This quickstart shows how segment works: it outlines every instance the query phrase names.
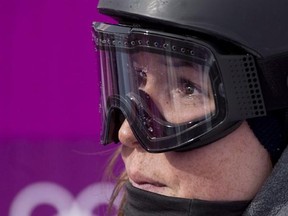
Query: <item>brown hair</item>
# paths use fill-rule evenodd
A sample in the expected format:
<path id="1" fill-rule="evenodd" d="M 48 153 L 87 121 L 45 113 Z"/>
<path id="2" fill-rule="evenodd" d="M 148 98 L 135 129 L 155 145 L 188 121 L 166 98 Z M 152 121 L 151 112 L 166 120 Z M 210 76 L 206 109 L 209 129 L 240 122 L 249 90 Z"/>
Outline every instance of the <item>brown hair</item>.
<path id="1" fill-rule="evenodd" d="M 115 186 L 110 198 L 108 206 L 108 215 L 111 215 L 114 202 L 118 196 L 122 196 L 120 204 L 118 209 L 117 210 L 117 216 L 124 216 L 124 212 L 123 210 L 126 198 L 126 193 L 124 187 L 125 184 L 128 180 L 127 174 L 125 170 L 120 173 L 122 174 L 118 175 L 115 175 L 114 169 L 121 153 L 121 145 L 112 155 L 111 159 L 110 159 L 106 169 L 105 172 L 105 177 L 113 181 L 116 181 Z"/>

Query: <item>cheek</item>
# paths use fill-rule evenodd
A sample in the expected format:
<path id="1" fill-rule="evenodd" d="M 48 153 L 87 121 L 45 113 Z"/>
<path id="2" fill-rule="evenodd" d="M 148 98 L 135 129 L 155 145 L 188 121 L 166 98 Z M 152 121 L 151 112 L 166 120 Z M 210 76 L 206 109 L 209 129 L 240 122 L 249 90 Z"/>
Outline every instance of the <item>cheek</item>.
<path id="1" fill-rule="evenodd" d="M 215 185 L 219 180 L 219 174 L 221 177 L 221 170 L 218 169 L 218 161 L 211 162 L 212 158 L 203 153 L 203 149 L 201 150 L 195 150 L 190 152 L 176 153 L 172 152 L 166 155 L 167 160 L 167 164 L 166 168 L 168 171 L 170 177 L 167 177 L 170 185 L 175 193 L 175 196 L 185 198 L 195 198 L 202 199 L 208 196 L 204 195 L 209 191 L 213 191 L 207 188 Z"/>
<path id="2" fill-rule="evenodd" d="M 224 156 L 223 158 L 216 156 L 215 152 L 209 150 L 210 146 L 209 145 L 204 148 L 194 149 L 193 151 L 181 152 L 175 152 L 167 153 L 166 156 L 167 160 L 169 163 L 171 167 L 175 172 L 179 172 L 178 175 L 182 174 L 185 179 L 187 179 L 187 177 L 196 176 L 204 176 L 205 179 L 209 176 L 214 175 L 215 172 L 218 172 L 216 168 L 219 166 L 220 161 L 226 160 Z M 210 149 L 213 150 L 212 148 Z"/>
<path id="3" fill-rule="evenodd" d="M 189 100 L 185 100 L 178 97 L 175 97 L 163 106 L 163 114 L 166 120 L 169 122 L 177 124 L 195 120 L 205 117 L 213 115 L 214 112 L 215 114 L 215 105 L 213 100 L 202 100 L 204 99 L 198 97 L 190 98 Z"/>

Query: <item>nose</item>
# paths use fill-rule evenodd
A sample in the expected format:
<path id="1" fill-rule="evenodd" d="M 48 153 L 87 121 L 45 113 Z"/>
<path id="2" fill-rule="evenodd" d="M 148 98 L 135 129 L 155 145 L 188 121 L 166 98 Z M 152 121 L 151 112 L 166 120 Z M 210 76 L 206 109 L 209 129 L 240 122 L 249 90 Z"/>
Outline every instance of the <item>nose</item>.
<path id="1" fill-rule="evenodd" d="M 141 146 L 138 143 L 138 142 L 133 133 L 127 120 L 125 120 L 122 124 L 118 132 L 118 138 L 121 143 L 126 146 L 132 148 L 136 148 L 137 146 Z"/>

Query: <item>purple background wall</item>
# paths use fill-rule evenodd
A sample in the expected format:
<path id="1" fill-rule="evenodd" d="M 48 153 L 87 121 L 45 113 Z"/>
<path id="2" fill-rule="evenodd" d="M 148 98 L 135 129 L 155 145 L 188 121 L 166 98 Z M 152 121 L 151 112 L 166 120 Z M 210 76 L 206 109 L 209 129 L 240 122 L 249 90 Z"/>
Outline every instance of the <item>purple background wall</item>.
<path id="1" fill-rule="evenodd" d="M 91 24 L 93 20 L 109 20 L 99 15 L 96 10 L 97 0 L 2 0 L 0 4 L 0 216 L 50 216 L 54 215 L 69 216 L 81 216 L 104 215 L 103 207 L 112 188 L 112 184 L 103 180 L 102 176 L 105 165 L 113 148 L 108 150 L 99 145 L 100 122 L 98 109 L 99 89 L 97 66 L 91 34 Z"/>

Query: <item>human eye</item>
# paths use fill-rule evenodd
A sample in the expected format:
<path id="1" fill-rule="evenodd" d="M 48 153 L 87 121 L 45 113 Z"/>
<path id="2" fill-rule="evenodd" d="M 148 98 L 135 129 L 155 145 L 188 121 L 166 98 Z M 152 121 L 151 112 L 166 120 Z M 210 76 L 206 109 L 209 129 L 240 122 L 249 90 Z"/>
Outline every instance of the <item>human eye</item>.
<path id="1" fill-rule="evenodd" d="M 190 97 L 201 94 L 202 93 L 201 89 L 198 85 L 193 82 L 189 80 L 184 78 L 180 78 L 178 82 L 177 91 L 182 97 Z"/>

